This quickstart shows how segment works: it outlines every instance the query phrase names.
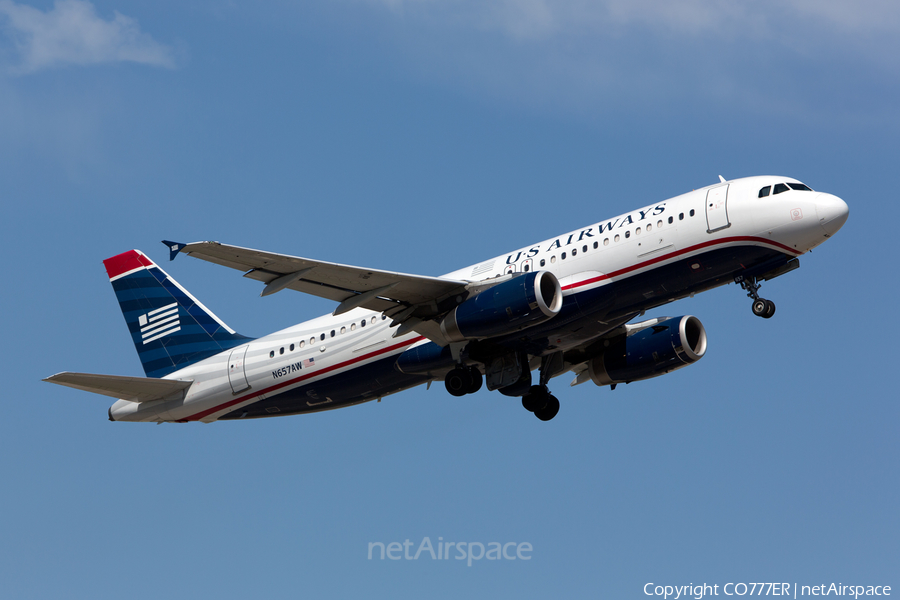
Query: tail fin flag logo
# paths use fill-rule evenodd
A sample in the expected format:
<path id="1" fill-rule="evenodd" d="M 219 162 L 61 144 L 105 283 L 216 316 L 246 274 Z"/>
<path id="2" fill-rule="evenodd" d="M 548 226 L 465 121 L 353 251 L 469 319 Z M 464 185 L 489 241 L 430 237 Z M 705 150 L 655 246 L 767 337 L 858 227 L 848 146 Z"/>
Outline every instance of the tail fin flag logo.
<path id="1" fill-rule="evenodd" d="M 144 345 L 181 330 L 180 321 L 178 314 L 178 303 L 176 302 L 139 316 L 139 323 Z"/>
<path id="2" fill-rule="evenodd" d="M 194 364 L 227 350 L 246 343 L 251 339 L 236 333 L 155 263 L 139 250 L 130 250 L 103 261 L 112 286 L 147 377 L 160 378 L 186 366 Z"/>

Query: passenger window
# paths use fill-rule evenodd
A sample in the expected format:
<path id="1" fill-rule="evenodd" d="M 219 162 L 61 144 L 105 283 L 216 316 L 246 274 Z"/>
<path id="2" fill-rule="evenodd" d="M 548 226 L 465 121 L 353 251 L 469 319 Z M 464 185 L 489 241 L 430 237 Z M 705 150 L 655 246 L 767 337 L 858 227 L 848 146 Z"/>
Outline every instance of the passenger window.
<path id="1" fill-rule="evenodd" d="M 294 351 L 295 347 L 294 343 L 293 345 L 292 343 L 289 348 L 290 351 Z"/>
<path id="2" fill-rule="evenodd" d="M 352 323 L 350 327 L 350 330 L 353 331 L 356 329 L 356 323 Z"/>
<path id="3" fill-rule="evenodd" d="M 649 223 L 646 227 L 647 232 L 650 232 L 652 229 L 652 225 L 650 224 Z"/>
<path id="4" fill-rule="evenodd" d="M 629 238 L 630 238 L 631 233 L 630 231 L 626 231 L 625 234 L 624 233 L 626 239 Z"/>
<path id="5" fill-rule="evenodd" d="M 340 332 L 341 334 L 345 334 L 346 332 L 346 327 L 341 327 Z"/>
<path id="6" fill-rule="evenodd" d="M 336 333 L 335 330 L 331 330 L 330 335 L 330 337 L 335 337 Z"/>
<path id="7" fill-rule="evenodd" d="M 299 343 L 299 347 L 302 348 L 305 346 L 305 341 L 303 340 L 302 339 Z"/>
<path id="8" fill-rule="evenodd" d="M 324 341 L 326 336 L 325 332 L 320 335 L 320 341 Z"/>
<path id="9" fill-rule="evenodd" d="M 789 189 L 787 185 L 783 183 L 780 183 L 775 185 L 773 191 L 773 195 L 776 195 L 784 192 L 789 191 Z"/>
<path id="10" fill-rule="evenodd" d="M 311 346 L 315 344 L 315 337 L 311 337 L 309 342 Z"/>
<path id="11" fill-rule="evenodd" d="M 691 209 L 689 214 L 690 214 L 691 217 L 695 216 L 695 210 L 693 209 Z"/>
<path id="12" fill-rule="evenodd" d="M 636 235 L 640 235 L 641 233 L 641 229 L 642 228 L 638 227 L 635 232 Z"/>
<path id="13" fill-rule="evenodd" d="M 366 326 L 366 320 L 362 320 L 360 324 L 362 328 Z"/>
<path id="14" fill-rule="evenodd" d="M 545 259 L 541 259 L 540 262 L 540 266 L 543 267 L 545 266 Z"/>
<path id="15" fill-rule="evenodd" d="M 609 244 L 609 238 L 605 238 L 603 242 L 604 246 L 608 246 Z"/>
<path id="16" fill-rule="evenodd" d="M 661 228 L 663 225 L 663 221 L 661 220 L 659 220 L 657 224 L 657 228 Z"/>
<path id="17" fill-rule="evenodd" d="M 761 198 L 769 196 L 771 190 L 771 186 L 767 186 L 759 190 L 759 192 L 758 197 Z"/>
<path id="18" fill-rule="evenodd" d="M 679 216 L 679 220 L 683 220 L 684 218 L 684 213 L 680 213 Z"/>
<path id="19" fill-rule="evenodd" d="M 281 347 L 279 351 L 279 354 L 282 355 L 284 354 L 284 347 Z"/>
<path id="20" fill-rule="evenodd" d="M 620 237 L 617 233 L 614 238 L 615 243 L 620 241 Z"/>
<path id="21" fill-rule="evenodd" d="M 599 247 L 599 243 L 596 241 L 594 241 L 593 244 L 593 248 L 596 249 Z"/>
<path id="22" fill-rule="evenodd" d="M 551 261 L 551 265 L 552 264 L 556 262 L 556 258 L 555 256 L 551 256 L 550 263 Z"/>
<path id="23" fill-rule="evenodd" d="M 576 256 L 577 254 L 577 249 L 573 248 L 572 252 L 572 256 Z"/>
<path id="24" fill-rule="evenodd" d="M 582 252 L 587 252 L 588 250 L 588 246 L 586 245 L 584 245 L 582 249 Z"/>
<path id="25" fill-rule="evenodd" d="M 564 260 L 566 259 L 566 254 L 564 251 L 561 255 L 561 259 Z"/>
<path id="26" fill-rule="evenodd" d="M 274 350 L 272 351 L 270 351 L 270 358 L 274 358 L 275 354 Z"/>
<path id="27" fill-rule="evenodd" d="M 527 272 L 530 270 L 530 266 L 527 264 L 526 263 L 523 267 L 523 272 Z"/>
<path id="28" fill-rule="evenodd" d="M 671 215 L 668 219 L 668 223 L 671 224 L 673 223 L 674 219 Z"/>

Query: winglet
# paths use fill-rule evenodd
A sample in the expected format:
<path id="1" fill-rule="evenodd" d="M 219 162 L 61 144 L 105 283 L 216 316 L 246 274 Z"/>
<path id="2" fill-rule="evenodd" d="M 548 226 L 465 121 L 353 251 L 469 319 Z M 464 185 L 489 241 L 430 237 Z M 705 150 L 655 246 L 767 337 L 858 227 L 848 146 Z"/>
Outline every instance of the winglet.
<path id="1" fill-rule="evenodd" d="M 169 249 L 170 255 L 170 261 L 173 261 L 178 254 L 187 244 L 168 241 L 163 240 L 162 243 L 166 245 Z"/>

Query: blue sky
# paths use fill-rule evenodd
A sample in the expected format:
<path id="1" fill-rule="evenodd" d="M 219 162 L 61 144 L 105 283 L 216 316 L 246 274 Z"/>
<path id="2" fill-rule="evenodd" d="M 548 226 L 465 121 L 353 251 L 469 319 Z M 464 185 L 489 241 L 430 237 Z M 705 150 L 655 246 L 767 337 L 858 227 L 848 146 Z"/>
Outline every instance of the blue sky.
<path id="1" fill-rule="evenodd" d="M 730 2 L 345 0 L 304 2 L 0 2 L 0 174 L 5 374 L 0 542 L 0 582 L 8 598 L 309 597 L 642 597 L 645 585 L 769 581 L 900 586 L 897 388 L 895 384 L 897 190 L 900 7 L 892 2 L 762 1 L 745 8 Z M 779 311 L 769 322 L 754 317 L 742 292 L 733 285 L 666 307 L 659 314 L 695 314 L 707 327 L 711 348 L 702 362 L 668 376 L 617 388 L 568 387 L 568 377 L 553 381 L 563 409 L 552 423 L 539 423 L 514 400 L 486 392 L 453 399 L 439 385 L 330 413 L 253 422 L 156 426 L 107 422 L 107 399 L 42 383 L 39 379 L 63 370 L 142 375 L 100 261 L 137 247 L 162 264 L 168 256 L 159 240 L 213 240 L 341 262 L 434 276 L 716 181 L 728 177 L 785 174 L 846 199 L 852 214 L 841 233 L 801 261 L 802 268 L 763 287 Z M 163 267 L 240 333 L 257 336 L 333 310 L 333 303 L 288 292 L 259 299 L 259 285 L 225 269 L 183 257 Z M 425 538 L 472 542 L 530 542 L 531 561 L 367 561 L 367 544 Z"/>

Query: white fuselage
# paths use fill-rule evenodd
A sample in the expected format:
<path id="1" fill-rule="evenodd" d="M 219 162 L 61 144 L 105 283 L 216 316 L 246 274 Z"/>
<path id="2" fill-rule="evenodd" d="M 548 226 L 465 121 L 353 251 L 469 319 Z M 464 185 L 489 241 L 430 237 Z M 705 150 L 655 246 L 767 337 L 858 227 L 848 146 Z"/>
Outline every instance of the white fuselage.
<path id="1" fill-rule="evenodd" d="M 448 278 L 469 281 L 487 280 L 513 272 L 547 270 L 558 278 L 565 296 L 579 294 L 664 267 L 673 262 L 704 255 L 712 250 L 735 246 L 757 246 L 797 257 L 825 241 L 840 228 L 847 216 L 846 203 L 832 195 L 809 191 L 789 191 L 760 198 L 759 191 L 766 186 L 797 180 L 781 177 L 752 177 L 707 187 L 528 246 L 448 274 Z M 335 378 L 352 379 L 359 368 L 393 357 L 428 340 L 414 332 L 396 338 L 390 320 L 373 311 L 359 308 L 338 316 L 326 315 L 289 327 L 169 374 L 166 379 L 194 381 L 188 391 L 163 400 L 139 403 L 120 400 L 110 408 L 111 419 L 129 421 L 212 421 L 261 400 L 305 386 L 310 412 L 371 400 L 386 394 L 381 390 L 368 397 L 364 393 L 354 402 L 335 404 L 328 396 L 315 393 L 315 382 Z M 584 337 L 572 333 L 554 340 L 556 351 L 584 343 Z M 428 381 L 415 377 L 387 394 Z M 234 364 L 243 354 L 243 373 L 238 373 Z M 679 296 L 657 298 L 656 305 L 675 300 Z"/>

